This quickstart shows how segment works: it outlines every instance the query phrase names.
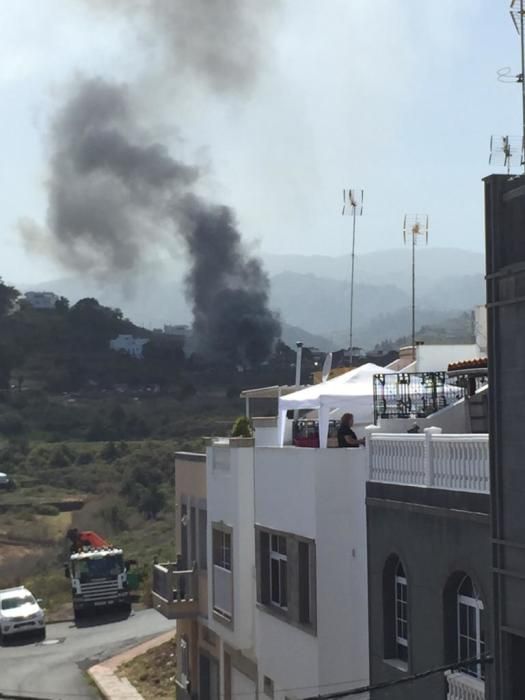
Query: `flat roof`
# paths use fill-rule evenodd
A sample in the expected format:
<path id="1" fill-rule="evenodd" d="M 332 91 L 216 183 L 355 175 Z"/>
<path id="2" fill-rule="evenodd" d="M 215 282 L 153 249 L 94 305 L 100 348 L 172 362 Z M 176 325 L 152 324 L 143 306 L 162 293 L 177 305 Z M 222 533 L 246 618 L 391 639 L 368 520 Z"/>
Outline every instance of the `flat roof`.
<path id="1" fill-rule="evenodd" d="M 277 385 L 272 386 L 248 389 L 241 391 L 240 396 L 242 398 L 278 398 L 279 396 L 283 396 L 305 388 L 304 385 L 295 386 L 285 385 L 281 386 Z"/>

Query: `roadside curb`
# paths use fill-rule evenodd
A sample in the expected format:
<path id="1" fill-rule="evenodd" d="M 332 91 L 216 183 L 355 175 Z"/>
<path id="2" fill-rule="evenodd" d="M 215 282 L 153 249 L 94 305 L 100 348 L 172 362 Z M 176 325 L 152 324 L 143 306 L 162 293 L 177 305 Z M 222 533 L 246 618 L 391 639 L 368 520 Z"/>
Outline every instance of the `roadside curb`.
<path id="1" fill-rule="evenodd" d="M 102 696 L 108 700 L 144 700 L 144 698 L 126 678 L 119 678 L 116 672 L 121 665 L 144 653 L 150 649 L 154 648 L 172 639 L 175 633 L 175 629 L 154 637 L 121 653 L 91 667 L 86 671 L 97 687 Z"/>

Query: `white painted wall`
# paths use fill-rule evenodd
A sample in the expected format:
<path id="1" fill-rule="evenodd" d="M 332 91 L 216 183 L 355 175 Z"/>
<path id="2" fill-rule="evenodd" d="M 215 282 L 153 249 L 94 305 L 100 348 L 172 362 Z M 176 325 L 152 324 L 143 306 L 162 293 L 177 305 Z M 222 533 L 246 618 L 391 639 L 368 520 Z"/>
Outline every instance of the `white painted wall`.
<path id="1" fill-rule="evenodd" d="M 482 356 L 479 347 L 475 344 L 439 345 L 425 345 L 416 346 L 416 367 L 414 371 L 420 372 L 425 371 L 446 371 L 449 363 L 473 359 Z"/>
<path id="2" fill-rule="evenodd" d="M 486 356 L 487 350 L 487 311 L 485 305 L 477 305 L 474 310 L 475 328 L 476 342 L 479 347 L 482 354 Z"/>
<path id="3" fill-rule="evenodd" d="M 256 685 L 254 681 L 249 678 L 237 669 L 232 666 L 231 671 L 231 695 L 234 700 L 255 700 L 256 696 Z"/>
<path id="4" fill-rule="evenodd" d="M 309 687 L 301 691 L 282 693 L 299 697 L 315 693 L 320 685 L 354 682 L 360 686 L 368 676 L 368 612 L 365 489 L 367 469 L 366 449 L 315 449 L 286 447 L 282 448 L 255 448 L 255 520 L 258 525 L 313 538 L 316 542 L 317 584 L 317 637 L 272 616 L 259 607 L 256 613 L 256 651 L 261 681 L 264 674 L 272 678 L 276 688 Z"/>
<path id="5" fill-rule="evenodd" d="M 317 638 L 272 616 L 258 607 L 256 613 L 256 651 L 258 667 L 260 699 L 266 697 L 263 693 L 263 680 L 266 675 L 274 681 L 274 700 L 284 700 L 285 696 L 299 698 L 316 693 L 319 686 L 319 665 L 318 642 Z M 292 690 L 292 688 L 300 688 L 303 690 Z"/>
<path id="6" fill-rule="evenodd" d="M 367 452 L 364 448 L 342 450 L 319 450 L 319 460 L 316 471 L 317 569 L 317 608 L 319 655 L 319 683 L 323 686 L 322 693 L 341 689 L 342 685 L 329 685 L 345 683 L 345 687 L 365 685 L 369 672 L 366 507 Z"/>
<path id="7" fill-rule="evenodd" d="M 256 448 L 255 467 L 255 522 L 263 526 L 315 539 L 316 534 L 315 501 L 317 456 L 321 450 L 286 446 L 282 448 L 274 447 L 266 447 Z"/>
<path id="8" fill-rule="evenodd" d="M 253 447 L 232 447 L 226 441 L 207 448 L 208 526 L 208 571 L 213 572 L 213 553 L 211 527 L 212 522 L 222 522 L 233 529 L 232 543 L 233 593 L 233 629 L 213 618 L 213 577 L 208 575 L 209 626 L 226 642 L 235 648 L 244 650 L 253 649 L 254 643 L 253 623 L 255 596 L 255 562 L 254 543 L 253 468 L 254 452 Z"/>

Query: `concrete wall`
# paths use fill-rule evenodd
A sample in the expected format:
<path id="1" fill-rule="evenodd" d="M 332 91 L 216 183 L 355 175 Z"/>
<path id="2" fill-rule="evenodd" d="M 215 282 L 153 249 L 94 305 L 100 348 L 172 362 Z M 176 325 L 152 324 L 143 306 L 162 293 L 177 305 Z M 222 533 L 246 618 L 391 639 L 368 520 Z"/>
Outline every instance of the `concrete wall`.
<path id="1" fill-rule="evenodd" d="M 362 449 L 307 449 L 309 448 L 256 448 L 255 469 L 255 520 L 257 525 L 313 539 L 316 547 L 317 633 L 297 628 L 258 606 L 256 617 L 256 649 L 260 678 L 267 674 L 274 682 L 275 688 L 305 688 L 292 694 L 299 698 L 317 692 L 328 692 L 331 684 L 362 684 L 368 675 L 366 523 L 365 506 L 366 451 Z"/>
<path id="2" fill-rule="evenodd" d="M 208 576 L 209 616 L 209 626 L 227 643 L 237 649 L 251 649 L 254 643 L 253 624 L 255 593 L 254 566 L 255 568 L 254 549 L 253 465 L 254 455 L 253 440 L 240 438 L 215 443 L 207 449 L 208 511 L 208 571 L 213 571 L 212 522 L 222 523 L 232 529 L 233 605 L 233 624 L 224 624 L 213 616 L 213 576 Z"/>
<path id="3" fill-rule="evenodd" d="M 416 347 L 416 368 L 414 371 L 420 372 L 429 371 L 446 371 L 449 363 L 472 359 L 482 356 L 477 345 L 473 344 L 441 345 L 432 345 L 421 345 Z"/>
<path id="4" fill-rule="evenodd" d="M 478 588 L 484 603 L 487 617 L 487 650 L 492 649 L 491 620 L 490 536 L 488 515 L 489 497 L 485 495 L 443 491 L 421 488 L 368 483 L 367 489 L 369 613 L 370 625 L 370 663 L 371 683 L 401 678 L 406 674 L 384 660 L 385 632 L 383 622 L 383 575 L 385 564 L 392 554 L 396 554 L 402 561 L 408 581 L 409 651 L 408 674 L 416 673 L 444 664 L 450 650 L 445 643 L 445 616 L 443 596 L 446 584 L 454 573 L 462 571 L 471 576 Z M 444 676 L 438 675 L 417 682 L 389 689 L 388 700 L 442 700 L 446 697 Z M 383 696 L 378 691 L 376 700 L 382 700 Z"/>
<path id="5" fill-rule="evenodd" d="M 317 568 L 317 629 L 319 648 L 319 683 L 323 687 L 320 693 L 341 690 L 341 683 L 347 683 L 346 687 L 365 685 L 368 678 L 369 657 L 368 650 L 368 610 L 365 490 L 367 471 L 366 450 L 361 448 L 342 450 L 320 450 L 316 474 Z"/>
<path id="6" fill-rule="evenodd" d="M 256 611 L 256 652 L 259 675 L 259 689 L 261 699 L 266 697 L 263 693 L 263 681 L 265 675 L 274 682 L 274 700 L 284 700 L 286 696 L 299 698 L 316 693 L 319 685 L 319 666 L 318 641 L 316 637 L 278 619 L 258 607 Z M 285 691 L 294 688 L 300 688 L 303 690 L 294 690 Z"/>

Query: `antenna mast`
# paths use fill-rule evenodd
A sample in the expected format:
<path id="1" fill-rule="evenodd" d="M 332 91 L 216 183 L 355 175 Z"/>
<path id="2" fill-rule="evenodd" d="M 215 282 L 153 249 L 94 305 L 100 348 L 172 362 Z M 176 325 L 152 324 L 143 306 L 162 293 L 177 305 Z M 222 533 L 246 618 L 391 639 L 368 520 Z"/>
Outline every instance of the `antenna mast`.
<path id="1" fill-rule="evenodd" d="M 343 190 L 343 206 L 342 215 L 351 215 L 353 220 L 352 229 L 351 277 L 350 284 L 350 319 L 349 350 L 349 363 L 351 368 L 353 361 L 353 307 L 354 285 L 355 255 L 356 219 L 356 217 L 362 215 L 363 209 L 364 191 L 360 189 Z"/>
<path id="2" fill-rule="evenodd" d="M 521 82 L 522 104 L 522 132 L 521 155 L 521 165 L 525 167 L 525 82 L 524 78 L 525 74 L 525 34 L 524 30 L 525 22 L 525 9 L 524 0 L 512 0 L 510 7 L 510 14 L 515 27 L 520 37 L 521 69 L 521 73 L 518 77 L 518 82 Z"/>
<path id="3" fill-rule="evenodd" d="M 415 325 L 415 249 L 418 236 L 424 236 L 426 244 L 428 241 L 428 234 L 429 222 L 428 215 L 419 215 L 421 214 L 409 215 L 405 214 L 403 228 L 403 237 L 405 245 L 409 236 L 411 237 L 412 253 L 412 357 L 415 362 L 416 358 Z"/>

